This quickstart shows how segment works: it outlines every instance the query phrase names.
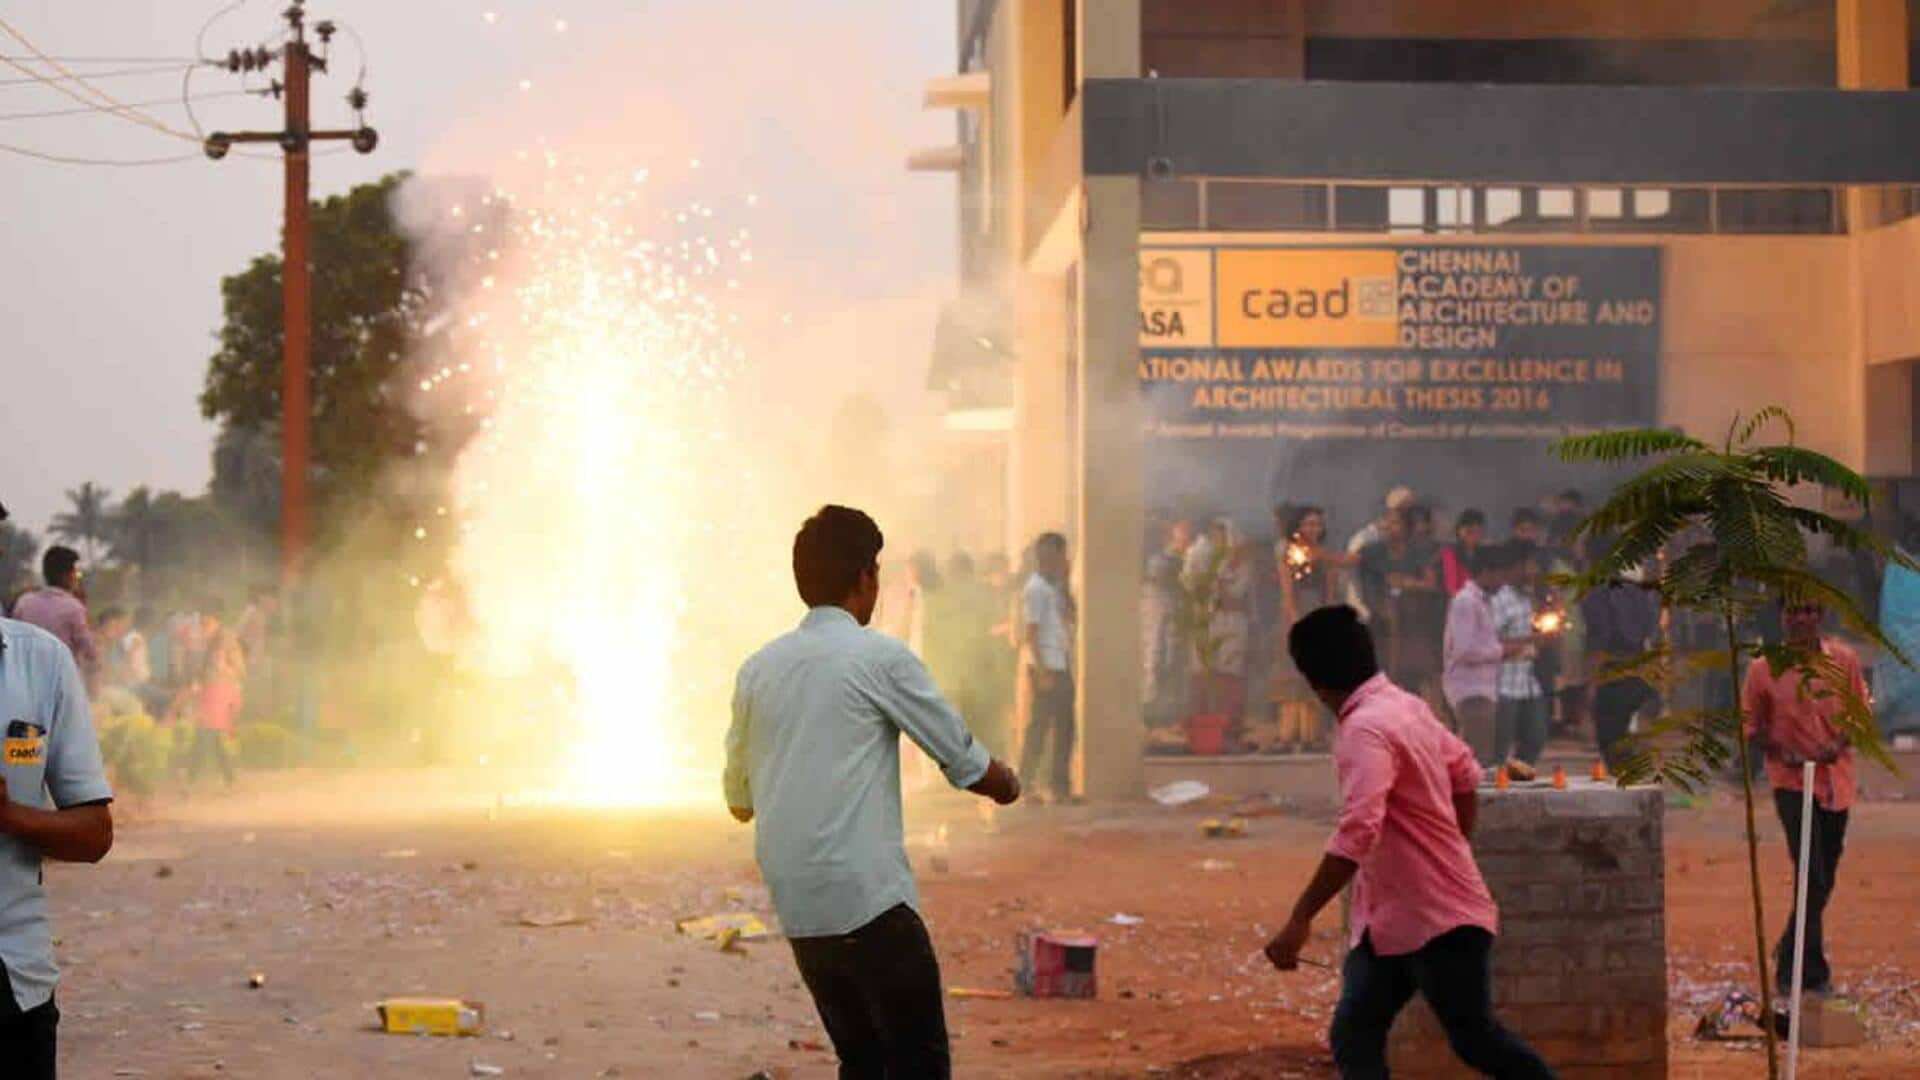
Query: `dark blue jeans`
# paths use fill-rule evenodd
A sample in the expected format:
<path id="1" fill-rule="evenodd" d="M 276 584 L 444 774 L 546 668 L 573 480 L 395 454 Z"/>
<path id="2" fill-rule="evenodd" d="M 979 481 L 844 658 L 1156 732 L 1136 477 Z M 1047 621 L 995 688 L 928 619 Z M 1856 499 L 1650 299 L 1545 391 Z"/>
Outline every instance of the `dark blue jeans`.
<path id="1" fill-rule="evenodd" d="M 1386 1054 L 1388 1035 L 1395 1018 L 1417 989 L 1426 1000 L 1444 1029 L 1454 1053 L 1467 1065 L 1498 1080 L 1550 1080 L 1555 1075 L 1530 1047 L 1498 1023 L 1492 1011 L 1490 957 L 1494 936 L 1479 927 L 1461 927 L 1434 938 L 1415 953 L 1383 957 L 1374 952 L 1369 936 L 1348 952 L 1343 967 L 1343 991 L 1332 1022 L 1331 1040 L 1338 1074 L 1347 1080 L 1372 1080 L 1389 1077 Z"/>

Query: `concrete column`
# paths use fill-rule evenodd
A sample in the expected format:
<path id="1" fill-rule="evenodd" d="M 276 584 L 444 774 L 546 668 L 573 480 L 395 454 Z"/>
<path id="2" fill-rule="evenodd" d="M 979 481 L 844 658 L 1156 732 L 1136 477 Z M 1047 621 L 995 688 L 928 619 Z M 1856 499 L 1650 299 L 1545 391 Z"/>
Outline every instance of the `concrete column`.
<path id="1" fill-rule="evenodd" d="M 1838 86 L 1843 89 L 1908 89 L 1908 17 L 1906 0 L 1836 0 L 1836 65 Z M 1859 237 L 1889 221 L 1889 191 L 1886 187 L 1859 185 L 1846 189 L 1847 231 L 1852 234 L 1849 262 L 1849 284 L 1853 361 L 1848 388 L 1853 415 L 1861 418 L 1850 439 L 1844 459 L 1852 467 L 1866 469 L 1870 443 L 1869 434 L 1868 371 L 1865 246 Z"/>
<path id="2" fill-rule="evenodd" d="M 1069 332 L 1065 282 L 1062 277 L 1022 274 L 1016 276 L 1013 291 L 1017 363 L 1014 393 L 1015 411 L 1011 443 L 1013 488 L 1009 500 L 1009 550 L 1018 553 L 1042 531 L 1069 533 L 1073 510 L 1067 499 L 1073 450 L 1069 443 L 1066 336 Z"/>
<path id="3" fill-rule="evenodd" d="M 1842 89 L 1907 89 L 1909 82 L 1908 59 L 1908 10 L 1906 0 L 1836 0 L 1836 57 L 1837 85 Z M 1885 187 L 1860 186 L 1848 189 L 1848 211 L 1849 231 L 1859 233 L 1887 222 Z"/>
<path id="4" fill-rule="evenodd" d="M 1085 791 L 1097 798 L 1137 797 L 1144 786 L 1140 605 L 1145 498 L 1141 400 L 1138 377 L 1138 288 L 1139 180 L 1107 177 L 1087 179 L 1084 257 L 1081 264 L 1079 434 L 1074 463 L 1080 478 L 1073 533 L 1080 541 L 1077 588 L 1081 599 L 1078 660 Z"/>
<path id="5" fill-rule="evenodd" d="M 1083 788 L 1093 798 L 1125 798 L 1139 796 L 1144 786 L 1144 726 L 1141 701 L 1140 637 L 1141 541 L 1145 507 L 1141 400 L 1138 379 L 1138 266 L 1140 194 L 1137 177 L 1084 178 L 1082 257 L 1079 264 L 1079 326 L 1078 438 L 1071 463 L 1079 478 L 1072 534 L 1078 542 L 1075 586 L 1081 601 L 1077 654 Z M 1138 78 L 1141 72 L 1141 0 L 1081 0 L 1080 65 L 1083 78 Z"/>

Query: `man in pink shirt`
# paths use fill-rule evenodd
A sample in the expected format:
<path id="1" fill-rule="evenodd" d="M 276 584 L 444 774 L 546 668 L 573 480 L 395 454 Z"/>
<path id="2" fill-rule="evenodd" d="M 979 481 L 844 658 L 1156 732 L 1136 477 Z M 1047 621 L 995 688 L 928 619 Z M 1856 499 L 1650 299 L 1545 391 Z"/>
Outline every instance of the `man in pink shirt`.
<path id="1" fill-rule="evenodd" d="M 1339 825 L 1313 878 L 1265 953 L 1278 970 L 1293 970 L 1310 936 L 1312 919 L 1352 882 L 1351 943 L 1343 965 L 1343 991 L 1329 1033 L 1336 1065 L 1343 1078 L 1387 1078 L 1386 1043 L 1394 1018 L 1418 989 L 1446 1031 L 1454 1052 L 1470 1067 L 1503 1080 L 1527 1080 L 1555 1075 L 1532 1049 L 1497 1022 L 1492 1012 L 1490 955 L 1499 916 L 1469 847 L 1482 771 L 1472 750 L 1438 721 L 1424 701 L 1393 684 L 1379 671 L 1371 638 L 1352 607 L 1322 608 L 1297 622 L 1288 636 L 1289 653 L 1304 679 L 1339 718 L 1334 752 L 1343 799 Z"/>
<path id="2" fill-rule="evenodd" d="M 1831 971 L 1823 947 L 1823 915 L 1834 886 L 1856 788 L 1853 752 L 1848 739 L 1831 721 L 1843 704 L 1838 694 L 1821 695 L 1818 679 L 1803 693 L 1801 672 L 1790 668 L 1776 676 L 1764 659 L 1756 658 L 1747 670 L 1741 695 L 1747 735 L 1762 753 L 1796 873 L 1799 865 L 1800 827 L 1804 797 L 1802 767 L 1806 761 L 1816 762 L 1813 819 L 1808 867 L 1804 989 L 1823 994 L 1831 989 Z M 1863 702 L 1869 698 L 1858 655 L 1842 643 L 1820 636 L 1826 610 L 1816 604 L 1794 604 L 1781 610 L 1787 644 L 1827 656 L 1844 672 L 1852 693 Z M 1783 996 L 1790 990 L 1794 912 L 1789 912 L 1785 929 L 1775 949 L 1775 982 Z"/>
<path id="3" fill-rule="evenodd" d="M 41 560 L 45 587 L 25 594 L 16 601 L 12 618 L 43 628 L 66 644 L 84 674 L 92 675 L 98 659 L 85 603 L 76 595 L 81 577 L 78 553 L 67 547 L 55 546 L 49 548 Z"/>

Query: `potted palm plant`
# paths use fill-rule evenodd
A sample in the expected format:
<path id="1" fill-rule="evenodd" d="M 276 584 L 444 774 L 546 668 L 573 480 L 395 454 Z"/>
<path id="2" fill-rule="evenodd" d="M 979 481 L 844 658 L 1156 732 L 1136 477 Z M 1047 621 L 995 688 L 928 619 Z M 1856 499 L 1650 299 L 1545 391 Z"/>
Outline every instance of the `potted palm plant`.
<path id="1" fill-rule="evenodd" d="M 1579 526 L 1578 535 L 1611 538 L 1601 558 L 1562 581 L 1577 597 L 1665 558 L 1659 573 L 1645 580 L 1668 611 L 1710 618 L 1722 633 L 1725 647 L 1678 656 L 1669 644 L 1609 666 L 1602 680 L 1634 677 L 1670 684 L 1722 673 L 1737 689 L 1748 662 L 1764 661 L 1777 676 L 1796 669 L 1810 692 L 1838 698 L 1833 722 L 1863 756 L 1891 768 L 1868 704 L 1852 691 L 1835 662 L 1819 651 L 1767 643 L 1741 631 L 1771 602 L 1816 602 L 1837 614 L 1851 632 L 1903 663 L 1907 660 L 1851 597 L 1809 570 L 1807 537 L 1818 534 L 1851 551 L 1869 551 L 1907 567 L 1912 560 L 1847 521 L 1790 501 L 1789 490 L 1812 486 L 1865 510 L 1872 496 L 1864 479 L 1835 460 L 1796 445 L 1793 421 L 1785 410 L 1770 406 L 1746 418 L 1736 416 L 1718 447 L 1674 430 L 1620 430 L 1562 440 L 1553 449 L 1569 463 L 1648 463 Z M 1764 1018 L 1774 1015 L 1756 833 L 1753 771 L 1737 691 L 1732 706 L 1671 710 L 1633 736 L 1618 777 L 1620 784 L 1659 783 L 1692 792 L 1737 756 L 1743 799 L 1755 954 Z M 1770 1021 L 1765 1027 L 1770 1077 L 1778 1076 L 1777 1039 Z M 1787 434 L 1785 444 L 1755 442 L 1762 432 L 1776 426 Z"/>
<path id="2" fill-rule="evenodd" d="M 1220 697 L 1220 660 L 1224 636 L 1216 633 L 1214 626 L 1220 607 L 1220 578 L 1231 552 L 1225 543 L 1209 543 L 1198 564 L 1182 576 L 1179 617 L 1184 634 L 1193 651 L 1196 678 L 1200 679 L 1199 708 L 1185 717 L 1183 723 L 1189 752 L 1198 755 L 1216 755 L 1224 751 L 1226 734 L 1232 719 L 1223 713 Z"/>

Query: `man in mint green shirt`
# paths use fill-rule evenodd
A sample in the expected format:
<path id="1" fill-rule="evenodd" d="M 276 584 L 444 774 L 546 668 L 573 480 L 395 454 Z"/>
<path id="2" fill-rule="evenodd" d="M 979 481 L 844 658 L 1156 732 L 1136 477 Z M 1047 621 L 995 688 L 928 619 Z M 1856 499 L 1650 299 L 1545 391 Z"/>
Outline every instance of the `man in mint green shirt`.
<path id="1" fill-rule="evenodd" d="M 948 1077 L 951 1071 L 937 958 L 918 911 L 917 889 L 903 845 L 898 736 L 906 734 L 939 765 L 950 783 L 1005 805 L 1019 798 L 1019 781 L 1006 765 L 990 758 L 905 644 L 867 629 L 879 594 L 878 556 L 885 539 L 871 518 L 856 509 L 828 505 L 804 524 L 794 542 L 795 581 L 809 610 L 799 627 L 768 644 L 741 666 L 726 743 L 725 796 L 736 820 L 756 823 L 756 857 L 798 964 L 841 1062 L 841 1077 Z"/>

